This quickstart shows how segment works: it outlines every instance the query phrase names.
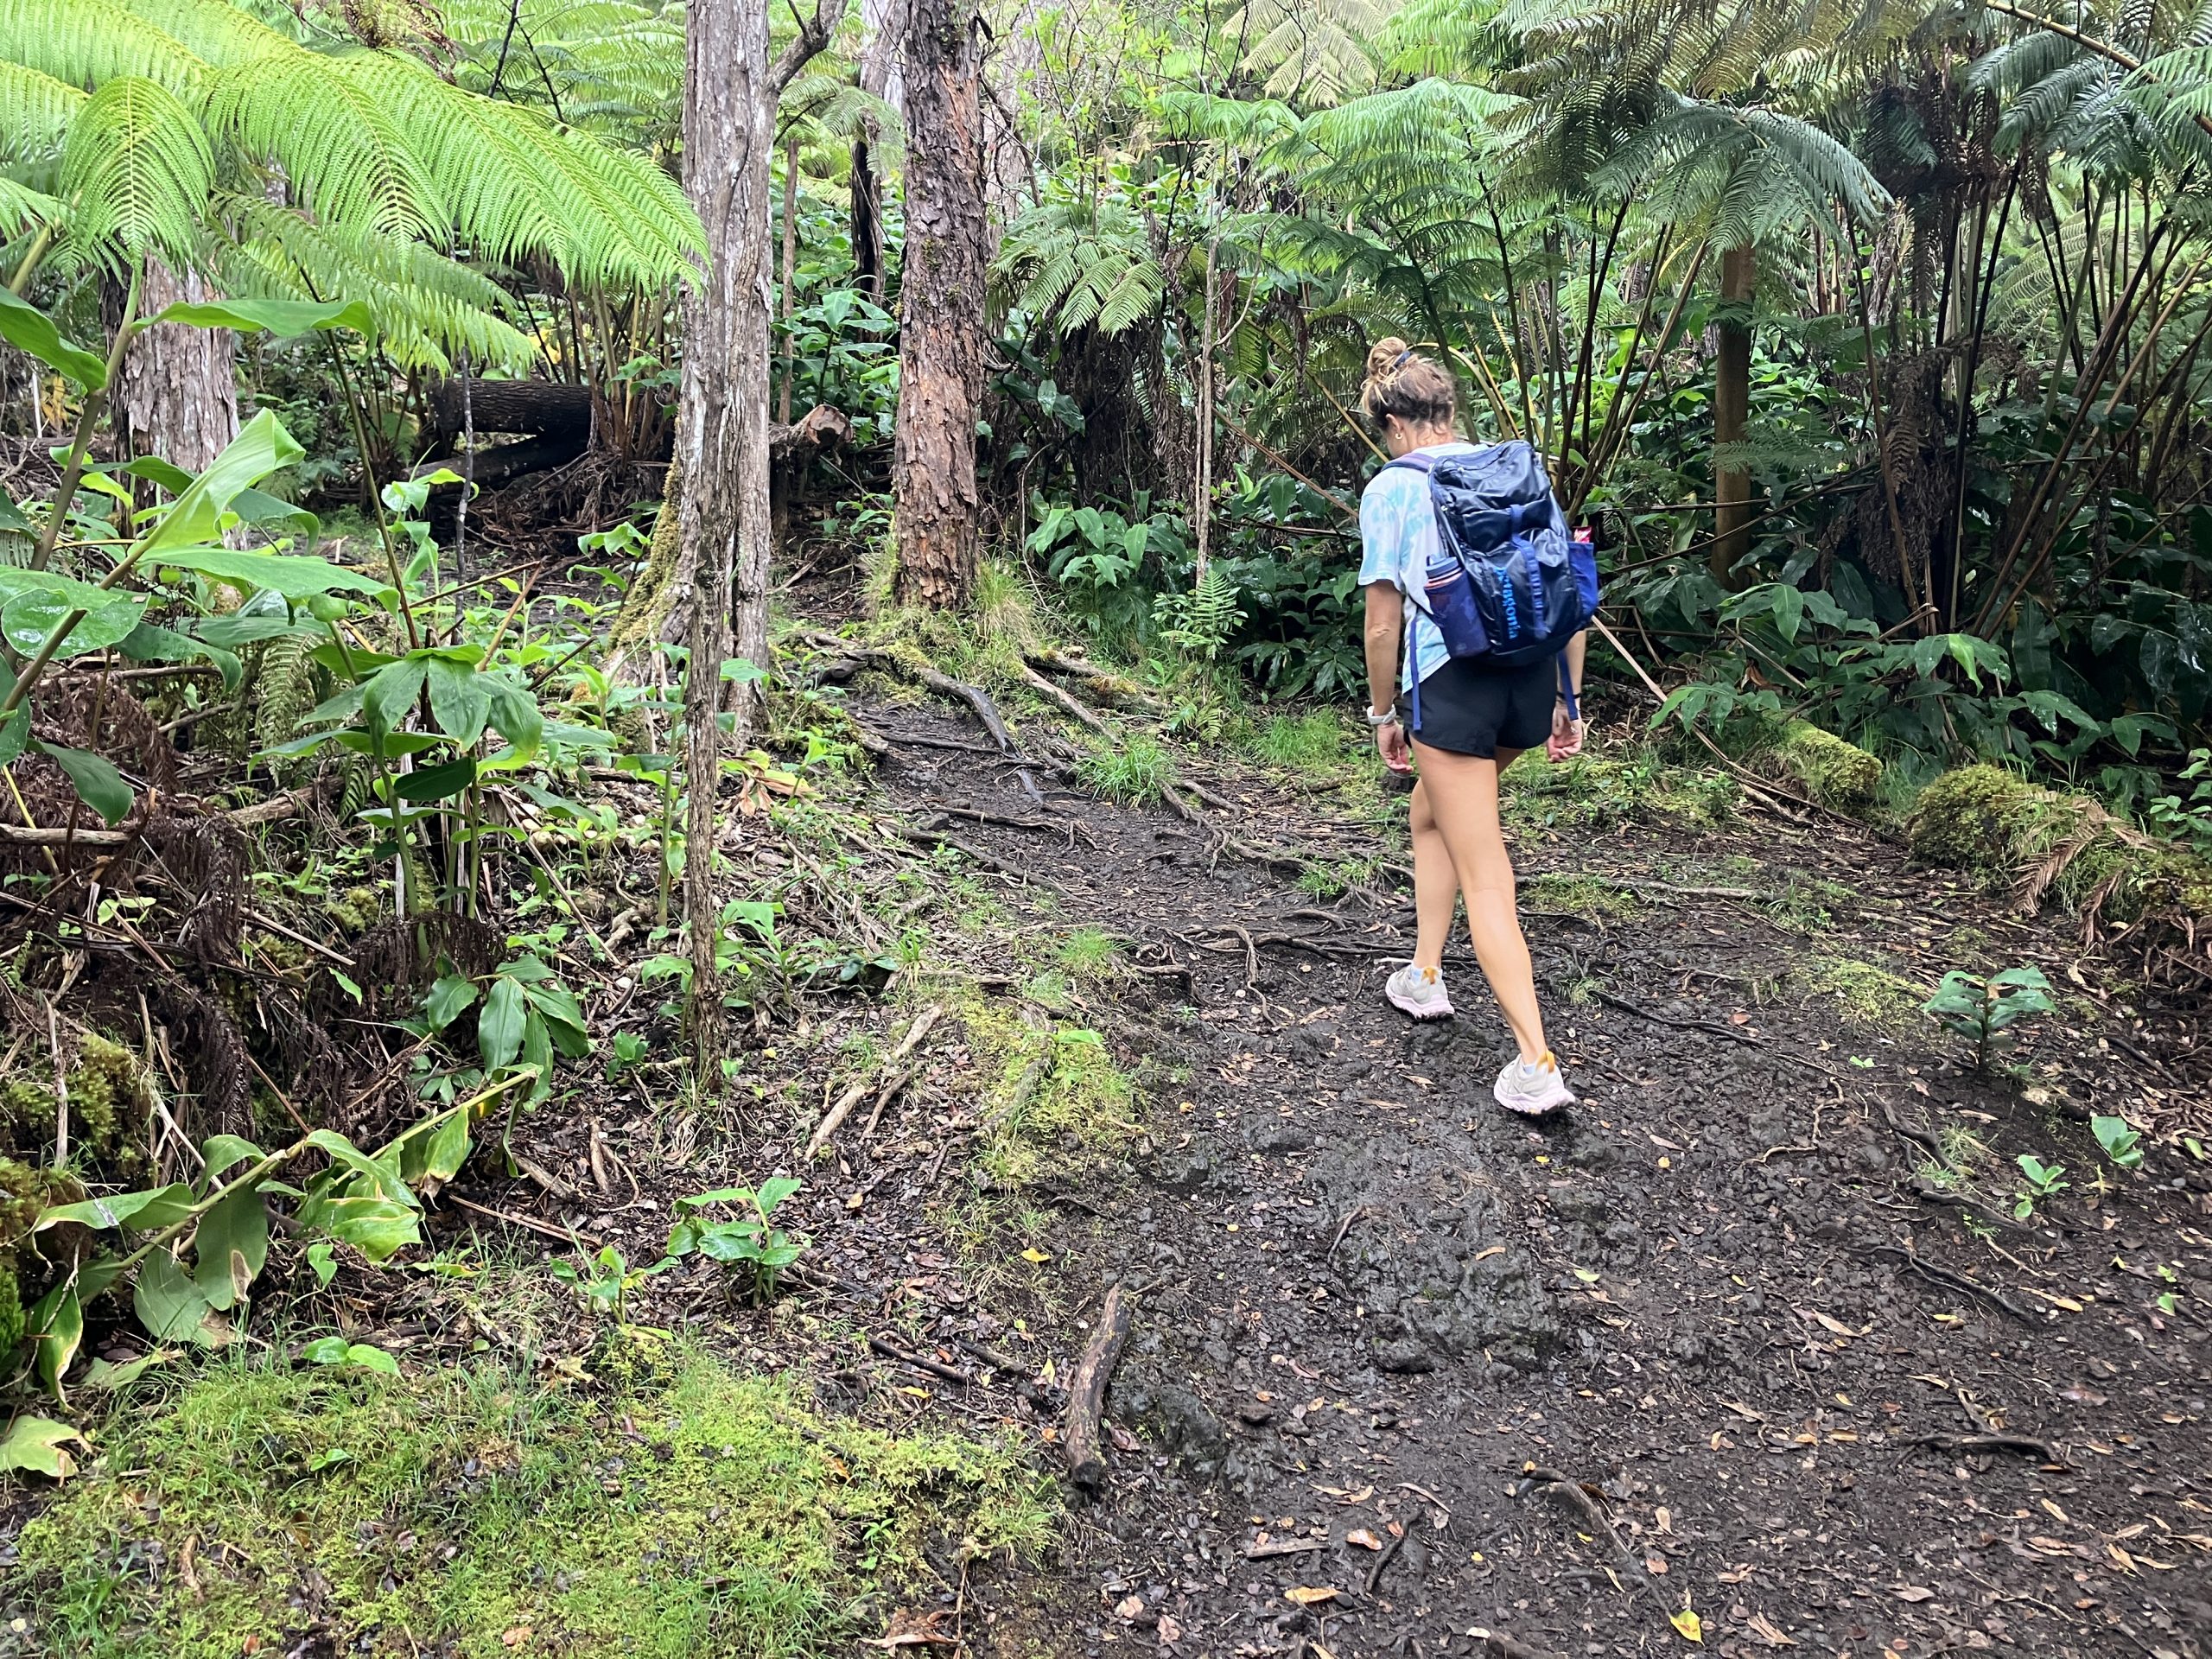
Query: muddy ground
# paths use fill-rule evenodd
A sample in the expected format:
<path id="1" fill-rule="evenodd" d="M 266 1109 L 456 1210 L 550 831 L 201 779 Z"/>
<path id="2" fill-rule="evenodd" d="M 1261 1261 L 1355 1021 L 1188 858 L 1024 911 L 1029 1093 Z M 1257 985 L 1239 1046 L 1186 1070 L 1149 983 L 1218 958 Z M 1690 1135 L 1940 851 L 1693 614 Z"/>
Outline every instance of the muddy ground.
<path id="1" fill-rule="evenodd" d="M 1629 1654 L 1684 1647 L 1688 1626 L 1712 1652 L 2212 1654 L 2211 1181 L 2171 1152 L 2130 1176 L 2103 1165 L 2082 1123 L 2090 1111 L 2202 1109 L 2205 1058 L 2180 1014 L 2132 1008 L 2116 964 L 2085 965 L 2061 927 L 2024 922 L 1862 830 L 1749 810 L 1704 828 L 1654 810 L 1643 821 L 1532 828 L 1551 808 L 1522 810 L 1515 841 L 1533 908 L 1560 892 L 1577 902 L 1530 920 L 1540 982 L 1580 1106 L 1543 1126 L 1506 1118 L 1486 1093 L 1509 1046 L 1470 963 L 1451 962 L 1459 1019 L 1416 1027 L 1378 995 L 1410 917 L 1354 894 L 1329 905 L 1217 844 L 1292 848 L 1330 811 L 1300 779 L 1242 779 L 1215 828 L 1047 785 L 1043 808 L 949 709 L 875 704 L 860 712 L 890 747 L 879 766 L 884 797 L 1001 864 L 1005 903 L 1044 927 L 1091 921 L 1130 941 L 1135 972 L 1101 1020 L 1118 1052 L 1172 1067 L 1126 1179 L 1055 1194 L 1071 1321 L 1016 1290 L 934 1303 L 935 1363 L 1003 1387 L 978 1357 L 1020 1323 L 1064 1380 L 1106 1284 L 1137 1290 L 1135 1331 L 1109 1399 L 1119 1452 L 1102 1497 L 1078 1508 L 1060 1568 L 1016 1582 L 984 1578 L 963 1608 L 967 1637 L 986 1654 Z M 1913 1002 L 1945 967 L 2040 963 L 2067 994 L 2061 1013 L 2012 1058 L 2025 1079 L 1977 1076 Z M 2064 1163 L 2071 1186 L 2014 1222 L 2018 1152 Z M 1975 1166 L 1987 1205 L 1947 1201 L 1924 1178 L 1936 1147 Z M 868 1243 L 842 1253 L 834 1222 L 817 1231 L 825 1264 L 872 1281 Z M 1894 970 L 1916 994 L 1837 966 Z M 1052 1395 L 1010 1406 L 1050 1423 Z"/>

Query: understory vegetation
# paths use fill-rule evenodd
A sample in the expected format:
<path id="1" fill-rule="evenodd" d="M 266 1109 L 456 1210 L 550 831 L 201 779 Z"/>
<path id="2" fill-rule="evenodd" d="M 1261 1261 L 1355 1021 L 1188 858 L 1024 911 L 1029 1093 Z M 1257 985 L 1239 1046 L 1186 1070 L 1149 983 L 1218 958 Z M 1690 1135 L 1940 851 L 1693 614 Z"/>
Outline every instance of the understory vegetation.
<path id="1" fill-rule="evenodd" d="M 1099 1313 L 1071 1264 L 1154 1218 L 1138 1167 L 1201 1185 L 1199 1078 L 1129 1004 L 1200 1025 L 1198 972 L 1226 965 L 1266 1010 L 1265 950 L 1364 962 L 1410 884 L 1405 815 L 1362 726 L 1358 493 L 1385 457 L 1355 408 L 1370 345 L 1400 336 L 1453 374 L 1467 436 L 1534 442 L 1605 582 L 1586 689 L 1599 741 L 1565 765 L 1526 755 L 1499 782 L 1529 912 L 1580 929 L 1565 988 L 1580 1019 L 1619 1003 L 1605 952 L 1688 901 L 1788 934 L 1795 963 L 1732 981 L 1733 1024 L 1642 1011 L 1751 1047 L 1753 1010 L 1817 1005 L 1850 1068 L 1917 1033 L 1980 1087 L 2059 1100 L 2017 1046 L 2045 1019 L 2196 1020 L 2212 972 L 2212 5 L 1487 4 L 1453 0 L 770 6 L 725 0 L 0 0 L 0 1465 L 7 1508 L 0 1654 L 785 1655 L 965 1642 L 970 1569 L 1046 1570 L 1067 1548 L 1068 1376 L 1043 1345 Z M 1935 916 L 1912 959 L 1837 935 L 1886 903 L 1761 842 L 1766 823 L 1885 841 L 1974 905 L 2062 924 L 2111 995 Z M 1044 898 L 1055 874 L 1110 865 L 1123 899 L 1172 880 L 1269 883 L 1325 936 L 1240 909 L 1147 940 Z M 2158 1063 L 2171 1110 L 2095 1119 L 2113 1170 L 2206 1160 L 2191 1084 Z M 1930 1184 L 2026 1221 L 2070 1189 L 2041 1158 L 1994 1201 L 1980 1145 L 1929 1151 Z M 1574 853 L 1662 828 L 1698 852 L 1628 873 L 1580 868 Z M 1112 802 L 1152 837 L 1116 865 L 1067 802 Z M 950 1407 L 983 1374 L 1018 1380 L 1016 1408 Z M 990 804 L 933 792 L 939 771 L 991 777 Z"/>

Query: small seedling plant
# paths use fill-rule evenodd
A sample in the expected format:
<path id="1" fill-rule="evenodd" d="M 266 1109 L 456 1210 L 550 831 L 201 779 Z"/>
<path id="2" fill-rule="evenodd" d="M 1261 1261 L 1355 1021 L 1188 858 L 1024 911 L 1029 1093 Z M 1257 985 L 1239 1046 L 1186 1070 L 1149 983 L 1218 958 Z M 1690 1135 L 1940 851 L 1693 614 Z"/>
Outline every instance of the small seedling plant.
<path id="1" fill-rule="evenodd" d="M 1993 1058 L 2016 1043 L 2022 1022 L 2055 1012 L 2050 982 L 2039 969 L 2021 965 L 1984 978 L 1957 969 L 1948 972 L 1923 1009 L 1949 1031 L 1974 1044 L 1975 1069 L 1986 1069 Z"/>
<path id="2" fill-rule="evenodd" d="M 2025 1185 L 2017 1195 L 2013 1212 L 2015 1219 L 2024 1221 L 2033 1216 L 2037 1202 L 2050 1199 L 2070 1187 L 2071 1183 L 2064 1179 L 2065 1166 L 2056 1163 L 2046 1164 L 2035 1155 L 2024 1154 L 2017 1157 L 2016 1161 L 2022 1173 Z"/>
<path id="3" fill-rule="evenodd" d="M 773 1224 L 774 1211 L 802 1188 L 802 1182 L 785 1176 L 766 1179 L 758 1189 L 726 1188 L 676 1201 L 676 1221 L 668 1240 L 667 1253 L 671 1261 L 696 1254 L 749 1273 L 755 1299 L 763 1304 L 773 1299 L 778 1275 L 797 1260 L 807 1246 L 807 1240 L 792 1236 Z M 713 1206 L 735 1205 L 740 1212 L 733 1220 L 715 1221 L 705 1213 Z"/>
<path id="4" fill-rule="evenodd" d="M 549 1270 L 554 1278 L 571 1288 L 591 1312 L 612 1318 L 619 1327 L 628 1325 L 630 1302 L 644 1282 L 675 1264 L 668 1258 L 649 1266 L 631 1267 L 621 1250 L 608 1244 L 579 1264 L 563 1261 L 554 1262 Z"/>
<path id="5" fill-rule="evenodd" d="M 2107 1156 L 2118 1168 L 2132 1171 L 2140 1167 L 2145 1159 L 2140 1134 L 2133 1128 L 2123 1116 L 2100 1115 L 2091 1118 L 2092 1132 Z"/>

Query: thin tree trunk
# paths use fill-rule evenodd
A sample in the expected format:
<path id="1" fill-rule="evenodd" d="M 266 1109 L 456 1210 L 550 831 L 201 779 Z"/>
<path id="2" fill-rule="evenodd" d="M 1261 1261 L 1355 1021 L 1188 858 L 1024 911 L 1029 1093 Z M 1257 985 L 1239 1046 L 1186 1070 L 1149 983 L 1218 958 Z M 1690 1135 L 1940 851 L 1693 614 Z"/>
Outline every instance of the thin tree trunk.
<path id="1" fill-rule="evenodd" d="M 783 364 L 777 420 L 788 426 L 792 419 L 793 391 L 796 363 L 794 338 L 791 331 L 795 313 L 798 185 L 800 149 L 795 137 L 788 141 L 785 149 L 785 169 L 783 198 L 781 315 L 785 330 L 782 355 Z"/>
<path id="2" fill-rule="evenodd" d="M 984 314 L 988 226 L 982 190 L 978 99 L 981 21 L 964 0 L 916 0 L 906 44 L 905 91 L 909 132 L 906 171 L 906 232 L 901 283 L 901 378 L 895 442 L 893 483 L 898 550 L 895 594 L 899 602 L 945 609 L 963 605 L 969 597 L 976 567 L 978 500 L 975 467 L 976 425 L 984 381 Z"/>
<path id="3" fill-rule="evenodd" d="M 1205 271 L 1205 297 L 1199 339 L 1200 348 L 1194 367 L 1197 411 L 1192 516 L 1196 550 L 1193 573 L 1193 590 L 1205 584 L 1210 556 L 1211 494 L 1213 469 L 1214 383 L 1213 365 L 1217 302 L 1217 240 L 1209 239 Z"/>
<path id="4" fill-rule="evenodd" d="M 816 15 L 770 66 L 766 0 L 696 0 L 690 12 L 683 124 L 684 187 L 708 232 L 709 268 L 686 296 L 686 339 L 675 458 L 685 480 L 678 506 L 679 564 L 672 620 L 680 615 L 690 658 L 685 692 L 687 817 L 684 904 L 693 963 L 689 1010 L 696 1085 L 703 1092 L 717 1086 L 724 1038 L 716 951 L 720 929 L 713 878 L 720 764 L 721 664 L 731 653 L 766 666 L 767 587 L 772 546 L 768 421 L 771 365 L 771 169 L 777 99 L 792 74 L 828 41 L 845 0 L 818 0 Z M 754 702 L 748 694 L 737 702 L 734 739 L 741 748 L 749 734 Z"/>
<path id="5" fill-rule="evenodd" d="M 677 505 L 680 558 L 678 602 L 690 658 L 684 699 L 687 791 L 684 898 L 692 969 L 688 1008 L 696 1089 L 717 1093 L 725 1035 L 718 967 L 719 910 L 713 882 L 720 774 L 721 664 L 726 656 L 734 574 L 744 537 L 747 485 L 757 467 L 766 486 L 766 290 L 769 223 L 766 152 L 756 145 L 765 103 L 768 29 L 765 0 L 697 0 L 690 11 L 683 126 L 684 186 L 709 233 L 709 270 L 688 294 L 676 456 L 686 484 Z"/>
<path id="6" fill-rule="evenodd" d="M 1708 566 L 1715 580 L 1730 588 L 1737 584 L 1734 569 L 1751 547 L 1750 474 L 1739 465 L 1723 466 L 1719 452 L 1745 442 L 1749 404 L 1751 333 L 1747 312 L 1754 289 L 1756 256 L 1754 247 L 1745 245 L 1723 252 L 1720 299 L 1729 309 L 1719 324 L 1713 407 L 1714 429 L 1715 537 Z"/>
<path id="7" fill-rule="evenodd" d="M 115 388 L 114 408 L 122 419 L 127 455 L 156 455 L 188 472 L 197 474 L 209 465 L 238 434 L 235 378 L 235 335 L 230 331 L 160 323 L 140 333 L 125 354 Z M 214 296 L 197 273 L 174 274 L 156 258 L 146 259 L 139 314 L 150 316 L 179 302 L 203 302 Z"/>

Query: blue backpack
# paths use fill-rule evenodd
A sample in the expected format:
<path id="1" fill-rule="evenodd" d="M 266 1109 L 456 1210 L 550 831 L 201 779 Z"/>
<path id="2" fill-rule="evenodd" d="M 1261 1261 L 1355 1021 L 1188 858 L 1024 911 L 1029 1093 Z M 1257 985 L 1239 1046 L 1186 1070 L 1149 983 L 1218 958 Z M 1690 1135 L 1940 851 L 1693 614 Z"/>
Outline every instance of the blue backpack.
<path id="1" fill-rule="evenodd" d="M 1426 474 L 1439 535 L 1439 552 L 1428 562 L 1423 597 L 1413 602 L 1438 630 L 1449 657 L 1512 668 L 1557 656 L 1573 636 L 1589 626 L 1599 607 L 1599 584 L 1593 545 L 1569 535 L 1541 461 L 1529 443 L 1518 439 L 1459 454 L 1408 454 L 1387 464 Z M 1560 678 L 1571 717 L 1580 718 L 1575 692 L 1562 660 Z M 1414 723 L 1419 727 L 1418 675 L 1414 676 Z M 1407 649 L 1414 650 L 1409 626 Z"/>

